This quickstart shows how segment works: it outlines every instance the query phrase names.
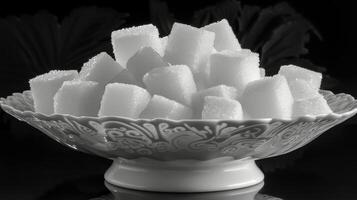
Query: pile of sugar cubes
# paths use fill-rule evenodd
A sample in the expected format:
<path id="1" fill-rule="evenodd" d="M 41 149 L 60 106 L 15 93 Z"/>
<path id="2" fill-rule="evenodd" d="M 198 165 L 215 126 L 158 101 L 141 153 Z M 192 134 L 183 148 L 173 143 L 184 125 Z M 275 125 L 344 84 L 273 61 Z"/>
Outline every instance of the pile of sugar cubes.
<path id="1" fill-rule="evenodd" d="M 168 36 L 160 38 L 158 29 L 152 24 L 122 29 L 112 32 L 111 36 L 115 59 L 103 51 L 84 64 L 79 73 L 75 70 L 60 71 L 54 70 L 36 77 L 29 81 L 34 101 L 35 111 L 48 115 L 55 114 L 66 114 L 76 116 L 115 116 L 146 119 L 163 118 L 176 120 L 185 119 L 221 119 L 238 120 L 262 118 L 268 118 L 289 119 L 307 115 L 327 114 L 332 112 L 325 99 L 319 92 L 322 74 L 294 65 L 281 66 L 279 73 L 273 76 L 265 76 L 265 70 L 259 67 L 259 54 L 246 49 L 242 49 L 227 20 L 223 20 L 198 28 L 179 23 L 173 25 L 171 32 Z"/>

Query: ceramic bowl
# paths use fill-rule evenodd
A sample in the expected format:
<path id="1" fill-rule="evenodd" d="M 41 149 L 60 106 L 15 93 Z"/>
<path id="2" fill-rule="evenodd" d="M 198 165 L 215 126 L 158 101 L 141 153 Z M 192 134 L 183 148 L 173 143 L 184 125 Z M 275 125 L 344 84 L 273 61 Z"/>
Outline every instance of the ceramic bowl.
<path id="1" fill-rule="evenodd" d="M 350 94 L 334 94 L 330 91 L 320 90 L 334 112 L 332 114 L 315 116 L 305 116 L 290 120 L 272 119 L 240 120 L 184 120 L 176 121 L 165 119 L 146 120 L 117 117 L 79 117 L 54 114 L 49 116 L 34 112 L 33 101 L 31 92 L 15 93 L 11 96 L 0 99 L 0 103 L 3 110 L 18 119 L 26 122 L 60 143 L 74 149 L 104 157 L 113 160 L 113 165 L 106 171 L 105 178 L 109 183 L 123 187 L 142 190 L 168 192 L 201 192 L 227 190 L 255 185 L 263 181 L 264 175 L 255 164 L 255 160 L 276 156 L 290 152 L 305 145 L 327 130 L 355 115 L 357 111 L 357 102 Z"/>

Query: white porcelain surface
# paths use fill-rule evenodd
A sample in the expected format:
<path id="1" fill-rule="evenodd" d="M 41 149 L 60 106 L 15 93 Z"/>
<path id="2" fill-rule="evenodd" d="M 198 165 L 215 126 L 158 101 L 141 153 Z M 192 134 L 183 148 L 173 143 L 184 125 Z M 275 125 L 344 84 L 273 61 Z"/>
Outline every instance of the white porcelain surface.
<path id="1" fill-rule="evenodd" d="M 254 185 L 263 181 L 264 175 L 251 159 L 239 160 L 235 160 L 232 158 L 219 158 L 206 161 L 189 160 L 167 161 L 160 161 L 143 158 L 130 160 L 122 159 L 115 160 L 112 165 L 107 171 L 105 175 L 105 180 L 112 184 L 122 187 L 148 191 L 173 192 L 205 192 L 227 190 L 238 188 L 242 188 Z"/>
<path id="2" fill-rule="evenodd" d="M 261 182 L 255 185 L 248 187 L 238 189 L 222 191 L 217 192 L 195 193 L 179 193 L 171 194 L 173 193 L 152 192 L 133 190 L 115 186 L 105 181 L 105 186 L 110 190 L 114 197 L 118 200 L 280 200 L 280 199 L 258 193 L 264 185 L 264 182 Z"/>

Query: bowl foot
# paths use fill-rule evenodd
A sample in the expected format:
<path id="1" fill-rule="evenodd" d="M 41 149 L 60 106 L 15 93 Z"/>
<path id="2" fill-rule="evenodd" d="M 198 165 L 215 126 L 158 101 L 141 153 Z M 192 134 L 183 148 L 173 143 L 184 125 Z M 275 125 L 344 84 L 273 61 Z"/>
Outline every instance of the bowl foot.
<path id="1" fill-rule="evenodd" d="M 112 165 L 105 174 L 105 180 L 110 183 L 117 186 L 127 188 L 147 191 L 170 192 L 203 192 L 218 191 L 242 188 L 254 185 L 263 181 L 264 176 L 253 160 L 248 159 L 244 160 L 234 160 L 226 158 L 222 158 L 205 161 L 182 160 L 165 162 L 142 158 L 138 159 L 128 160 L 119 158 L 114 161 Z"/>

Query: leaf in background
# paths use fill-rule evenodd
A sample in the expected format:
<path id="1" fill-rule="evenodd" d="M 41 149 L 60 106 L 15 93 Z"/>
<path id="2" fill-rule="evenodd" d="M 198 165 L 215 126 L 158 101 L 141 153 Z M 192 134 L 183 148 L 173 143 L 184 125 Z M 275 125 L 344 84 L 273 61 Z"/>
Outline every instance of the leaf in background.
<path id="1" fill-rule="evenodd" d="M 57 18 L 54 16 L 43 12 L 33 16 L 25 15 L 19 17 L 11 16 L 6 19 L 9 29 L 14 37 L 13 45 L 15 45 L 17 49 L 12 53 L 16 54 L 16 58 L 21 64 L 18 70 L 24 73 L 39 73 L 48 70 L 50 66 L 54 67 L 51 61 L 54 55 L 55 41 L 52 39 L 58 34 L 58 30 L 53 30 L 53 25 L 57 26 Z M 3 74 L 7 67 L 3 66 L 1 70 L 2 70 Z M 7 62 L 12 62 L 12 60 L 7 60 Z"/>
<path id="2" fill-rule="evenodd" d="M 257 6 L 253 6 L 245 5 L 241 11 L 240 10 L 239 21 L 239 28 L 234 30 L 240 42 L 241 44 L 244 39 L 243 35 L 247 35 L 247 33 L 252 27 L 259 16 L 260 12 L 261 12 L 261 8 Z M 237 32 L 238 33 L 240 34 L 237 35 Z"/>
<path id="3" fill-rule="evenodd" d="M 280 26 L 274 30 L 271 38 L 262 46 L 261 62 L 264 68 L 268 69 L 271 74 L 277 73 L 280 67 L 279 65 L 276 65 L 276 63 L 283 59 L 296 58 L 302 55 L 307 53 L 309 51 L 305 48 L 305 44 L 309 38 L 308 31 L 311 29 L 303 21 L 299 20 L 296 21 L 290 21 Z M 305 64 L 304 67 L 308 67 Z"/>
<path id="4" fill-rule="evenodd" d="M 161 36 L 166 36 L 171 32 L 171 28 L 173 24 L 175 21 L 173 14 L 171 13 L 170 12 L 168 8 L 167 3 L 159 0 L 150 0 L 149 4 L 150 8 L 150 15 L 151 21 L 159 30 Z"/>
<path id="5" fill-rule="evenodd" d="M 244 30 L 244 34 L 242 35 L 241 44 L 244 48 L 248 48 L 254 51 L 259 51 L 265 42 L 268 40 L 274 29 L 284 23 L 289 18 L 294 18 L 298 16 L 294 10 L 286 3 L 281 3 L 274 6 L 265 8 L 260 11 L 258 16 L 257 16 L 255 21 L 250 23 L 250 26 L 246 26 Z M 243 6 L 243 14 L 250 13 L 244 10 L 251 10 L 252 7 Z M 240 23 L 243 23 L 243 20 L 240 20 Z M 244 15 L 242 15 L 243 19 Z"/>
<path id="6" fill-rule="evenodd" d="M 89 59 L 100 52 L 104 51 L 113 56 L 113 52 L 110 40 L 111 32 L 120 28 L 121 28 L 124 23 L 124 18 L 128 15 L 116 12 L 115 10 L 101 8 L 91 7 L 89 8 L 82 8 L 71 13 L 70 16 L 64 19 L 61 26 L 61 37 L 62 45 L 60 50 L 61 54 L 60 60 L 62 61 L 62 66 L 80 66 Z"/>
<path id="7" fill-rule="evenodd" d="M 191 25 L 195 26 L 196 27 L 201 27 L 224 18 L 228 20 L 233 29 L 236 29 L 238 26 L 238 16 L 240 12 L 241 8 L 241 6 L 240 2 L 233 0 L 225 0 L 216 4 L 197 11 L 195 12 L 191 21 Z"/>

